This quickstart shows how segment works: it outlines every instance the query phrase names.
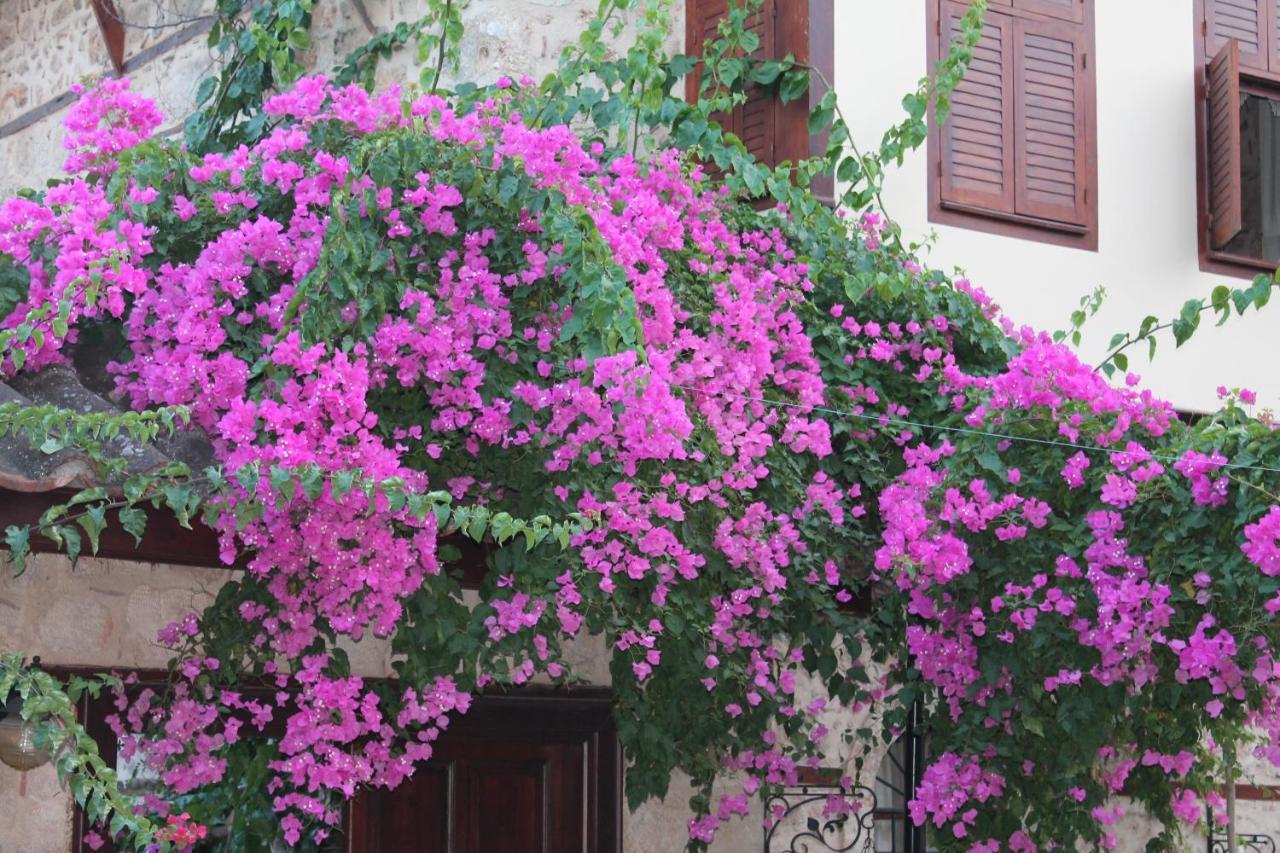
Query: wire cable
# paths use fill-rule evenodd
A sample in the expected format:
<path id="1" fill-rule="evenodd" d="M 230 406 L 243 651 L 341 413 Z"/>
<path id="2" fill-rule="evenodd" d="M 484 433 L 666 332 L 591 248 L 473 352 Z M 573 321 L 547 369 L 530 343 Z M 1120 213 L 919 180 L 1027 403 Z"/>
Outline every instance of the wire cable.
<path id="1" fill-rule="evenodd" d="M 965 427 L 926 423 L 884 415 L 877 415 L 861 413 L 753 396 L 710 391 L 672 383 L 671 387 L 701 395 L 761 404 L 777 408 L 795 409 L 874 422 L 881 426 L 891 425 L 977 436 L 1013 442 L 1019 442 L 1112 455 L 1129 452 L 1123 449 L 1081 444 L 1081 443 L 1015 435 Z M 1228 461 L 1217 468 L 1222 469 L 1245 470 L 1280 474 L 1280 467 L 1249 465 Z M 1149 457 L 1161 462 L 1176 463 L 1180 457 L 1153 453 Z"/>

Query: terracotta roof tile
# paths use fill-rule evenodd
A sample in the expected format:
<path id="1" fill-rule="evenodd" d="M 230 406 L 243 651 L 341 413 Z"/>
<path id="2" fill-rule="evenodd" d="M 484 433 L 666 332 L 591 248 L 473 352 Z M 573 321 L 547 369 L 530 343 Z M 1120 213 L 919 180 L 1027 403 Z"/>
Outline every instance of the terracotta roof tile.
<path id="1" fill-rule="evenodd" d="M 96 468 L 85 455 L 73 449 L 65 449 L 50 455 L 35 447 L 23 436 L 7 435 L 0 439 L 0 488 L 22 492 L 46 492 L 64 488 L 85 488 L 98 485 Z M 86 386 L 86 378 L 72 365 L 50 365 L 36 373 L 19 375 L 6 383 L 0 382 L 0 403 L 17 402 L 29 405 L 49 405 L 81 412 L 121 412 L 125 410 Z M 194 469 L 202 468 L 212 460 L 212 448 L 206 436 L 198 431 L 185 431 L 175 436 L 141 444 L 124 437 L 115 439 L 107 445 L 111 455 L 127 459 L 129 474 L 138 474 L 156 470 L 174 461 L 185 462 Z"/>

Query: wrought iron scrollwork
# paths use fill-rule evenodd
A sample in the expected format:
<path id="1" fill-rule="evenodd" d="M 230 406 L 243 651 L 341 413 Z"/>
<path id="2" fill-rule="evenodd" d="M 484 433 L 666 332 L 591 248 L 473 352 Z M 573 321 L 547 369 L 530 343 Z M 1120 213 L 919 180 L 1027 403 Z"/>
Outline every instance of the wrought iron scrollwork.
<path id="1" fill-rule="evenodd" d="M 1237 833 L 1237 853 L 1277 853 L 1277 844 L 1275 839 L 1266 835 L 1246 833 Z M 1215 834 L 1210 840 L 1209 853 L 1228 853 L 1229 843 L 1226 835 Z"/>
<path id="2" fill-rule="evenodd" d="M 849 853 L 856 850 L 860 853 L 869 853 L 874 850 L 876 797 L 871 789 L 859 786 L 843 793 L 838 786 L 805 785 L 785 790 L 768 798 L 765 803 L 766 814 L 773 818 L 765 833 L 764 853 Z M 845 811 L 829 815 L 827 806 L 833 797 L 842 801 Z"/>

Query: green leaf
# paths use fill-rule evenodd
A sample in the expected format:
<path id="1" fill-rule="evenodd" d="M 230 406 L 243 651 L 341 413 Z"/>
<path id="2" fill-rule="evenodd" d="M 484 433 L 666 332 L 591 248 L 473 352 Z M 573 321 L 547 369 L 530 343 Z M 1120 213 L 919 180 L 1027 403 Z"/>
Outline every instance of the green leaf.
<path id="1" fill-rule="evenodd" d="M 299 477 L 300 483 L 307 498 L 314 501 L 322 494 L 324 482 L 323 474 L 317 465 L 309 465 L 304 468 Z"/>
<path id="2" fill-rule="evenodd" d="M 504 175 L 499 182 L 498 198 L 504 205 L 509 203 L 515 196 L 520 187 L 520 179 L 514 175 Z"/>
<path id="3" fill-rule="evenodd" d="M 133 536 L 136 544 L 140 544 L 147 525 L 147 514 L 142 510 L 135 507 L 125 507 L 120 510 L 118 514 L 120 522 L 124 530 Z"/>
<path id="4" fill-rule="evenodd" d="M 485 513 L 475 512 L 472 518 L 466 529 L 467 536 L 475 541 L 482 541 L 487 527 L 487 518 Z M 477 507 L 472 509 L 482 509 Z"/>
<path id="5" fill-rule="evenodd" d="M 76 567 L 81 552 L 82 544 L 81 538 L 79 533 L 73 526 L 60 526 L 58 530 L 63 541 L 61 546 L 64 547 L 73 569 Z"/>
<path id="6" fill-rule="evenodd" d="M 68 506 L 76 506 L 106 500 L 108 496 L 107 490 L 102 487 L 95 487 L 80 491 L 68 501 Z"/>
<path id="7" fill-rule="evenodd" d="M 1199 325 L 1200 319 L 1200 314 L 1204 304 L 1201 299 L 1191 299 L 1184 304 L 1180 312 L 1179 318 L 1175 320 L 1172 327 L 1176 345 L 1180 346 L 1188 340 L 1195 332 Z"/>
<path id="8" fill-rule="evenodd" d="M 104 506 L 99 505 L 88 508 L 77 520 L 78 523 L 85 532 L 89 539 L 91 553 L 96 555 L 99 547 L 99 538 L 102 531 L 106 526 L 105 514 L 106 510 Z"/>
<path id="9" fill-rule="evenodd" d="M 21 575 L 25 569 L 25 560 L 29 550 L 30 527 L 10 525 L 6 529 L 5 542 L 10 552 L 10 559 L 13 564 L 13 572 L 15 576 Z"/>
<path id="10" fill-rule="evenodd" d="M 295 491 L 296 483 L 292 472 L 278 465 L 273 465 L 270 470 L 269 482 L 273 490 L 287 503 L 292 501 Z"/>
<path id="11" fill-rule="evenodd" d="M 1214 288 L 1211 294 L 1210 300 L 1214 311 L 1222 315 L 1219 321 L 1219 325 L 1225 322 L 1230 316 L 1231 292 L 1229 288 L 1223 284 Z"/>
<path id="12" fill-rule="evenodd" d="M 190 520 L 193 501 L 198 501 L 193 494 L 192 487 L 187 484 L 175 484 L 166 485 L 163 490 L 164 503 L 174 514 L 180 525 L 185 528 L 190 529 Z"/>

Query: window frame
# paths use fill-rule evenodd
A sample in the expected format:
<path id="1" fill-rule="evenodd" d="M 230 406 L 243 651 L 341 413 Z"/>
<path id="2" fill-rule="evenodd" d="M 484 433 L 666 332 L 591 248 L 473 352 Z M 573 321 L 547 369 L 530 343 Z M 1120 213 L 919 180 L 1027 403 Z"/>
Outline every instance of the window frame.
<path id="1" fill-rule="evenodd" d="M 1194 0 L 1194 39 L 1195 63 L 1193 77 L 1196 165 L 1196 214 L 1197 252 L 1200 271 L 1250 280 L 1260 274 L 1276 274 L 1277 265 L 1263 260 L 1237 255 L 1213 249 L 1210 232 L 1210 203 L 1208 171 L 1209 148 L 1207 115 L 1208 109 L 1207 96 L 1208 66 L 1215 56 L 1207 54 L 1209 0 Z M 1242 60 L 1240 68 L 1240 92 L 1280 101 L 1280 73 L 1246 65 Z M 1276 44 L 1273 51 L 1280 52 L 1280 44 Z"/>
<path id="2" fill-rule="evenodd" d="M 1010 18 L 1079 26 L 1083 33 L 1085 62 L 1081 78 L 1084 111 L 1083 156 L 1084 204 L 1085 223 L 1080 225 L 942 200 L 942 138 L 932 103 L 929 108 L 927 142 L 928 222 L 1030 241 L 1091 251 L 1098 250 L 1098 187 L 1095 0 L 1082 0 L 1083 20 L 1078 23 L 1062 16 L 1038 12 L 1006 2 L 993 3 L 987 10 Z M 926 0 L 926 24 L 927 70 L 931 74 L 942 58 L 941 43 L 942 0 Z M 1010 153 L 1012 169 L 1016 170 L 1019 157 L 1015 151 Z"/>

